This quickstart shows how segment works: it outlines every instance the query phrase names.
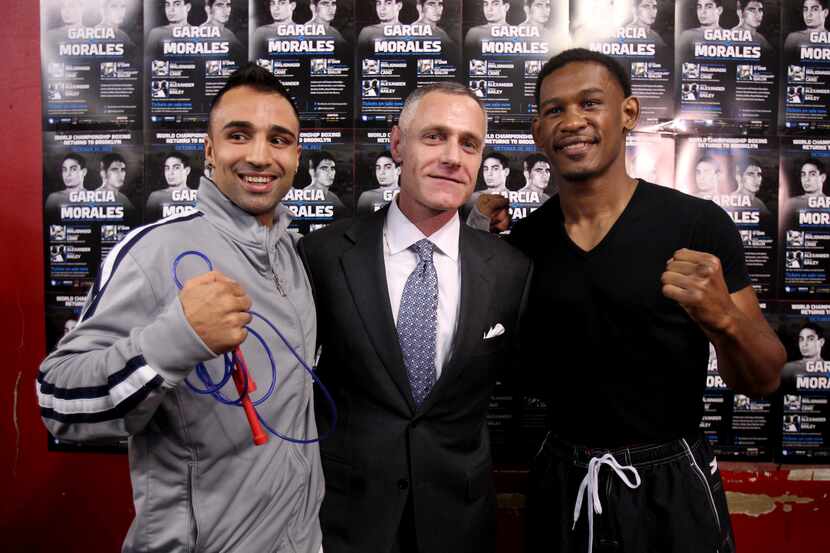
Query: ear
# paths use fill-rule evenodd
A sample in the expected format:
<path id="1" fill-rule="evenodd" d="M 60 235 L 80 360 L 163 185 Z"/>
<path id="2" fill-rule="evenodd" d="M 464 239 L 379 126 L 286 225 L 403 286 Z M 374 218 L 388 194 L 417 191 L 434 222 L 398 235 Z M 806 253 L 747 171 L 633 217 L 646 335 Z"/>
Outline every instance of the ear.
<path id="1" fill-rule="evenodd" d="M 214 152 L 212 140 L 209 131 L 205 137 L 204 142 L 204 146 L 205 158 L 208 163 L 215 166 L 214 156 Z"/>
<path id="2" fill-rule="evenodd" d="M 294 170 L 295 174 L 299 170 L 299 166 L 302 149 L 302 145 L 298 142 L 297 146 L 296 163 Z"/>
<path id="3" fill-rule="evenodd" d="M 533 137 L 534 143 L 538 148 L 544 150 L 544 145 L 542 141 L 540 133 L 541 131 L 541 124 L 539 116 L 534 116 L 531 126 L 531 132 Z"/>
<path id="4" fill-rule="evenodd" d="M 632 131 L 636 127 L 640 113 L 640 104 L 638 99 L 634 96 L 630 96 L 624 100 L 622 104 L 622 116 L 624 132 Z"/>
<path id="5" fill-rule="evenodd" d="M 401 163 L 402 159 L 401 144 L 403 138 L 403 134 L 399 126 L 395 125 L 392 129 L 390 137 L 390 150 L 394 161 Z"/>

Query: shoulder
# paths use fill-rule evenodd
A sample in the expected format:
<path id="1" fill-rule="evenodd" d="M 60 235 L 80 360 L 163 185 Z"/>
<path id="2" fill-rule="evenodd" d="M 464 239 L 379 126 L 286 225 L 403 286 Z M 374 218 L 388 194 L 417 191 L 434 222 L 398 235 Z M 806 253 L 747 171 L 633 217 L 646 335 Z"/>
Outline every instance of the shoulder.
<path id="1" fill-rule="evenodd" d="M 535 234 L 536 230 L 544 228 L 549 228 L 558 224 L 561 222 L 561 211 L 559 207 L 559 196 L 556 194 L 546 201 L 537 209 L 524 218 L 515 223 L 511 232 L 522 234 L 526 232 L 530 232 Z"/>
<path id="2" fill-rule="evenodd" d="M 319 252 L 328 250 L 331 251 L 341 248 L 346 235 L 350 230 L 354 229 L 360 220 L 348 218 L 330 224 L 323 228 L 314 231 L 306 235 L 300 240 L 301 248 L 307 255 L 315 255 Z"/>
<path id="3" fill-rule="evenodd" d="M 161 252 L 193 245 L 193 238 L 201 233 L 200 228 L 211 226 L 207 223 L 206 216 L 202 212 L 196 211 L 187 214 L 171 216 L 152 223 L 135 228 L 118 244 L 117 248 L 130 251 L 135 254 L 143 255 L 155 255 Z"/>
<path id="4" fill-rule="evenodd" d="M 475 240 L 482 246 L 500 263 L 503 261 L 510 264 L 520 264 L 529 262 L 529 258 L 519 250 L 511 245 L 503 238 L 497 235 L 477 229 L 468 228 L 467 230 L 473 235 Z"/>

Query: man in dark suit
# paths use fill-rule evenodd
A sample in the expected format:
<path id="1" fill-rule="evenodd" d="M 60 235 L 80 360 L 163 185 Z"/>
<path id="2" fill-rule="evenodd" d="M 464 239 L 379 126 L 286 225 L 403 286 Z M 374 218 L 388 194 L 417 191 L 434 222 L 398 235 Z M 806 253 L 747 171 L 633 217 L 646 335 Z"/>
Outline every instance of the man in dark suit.
<path id="1" fill-rule="evenodd" d="M 390 138 L 392 155 L 401 166 L 400 192 L 395 202 L 365 218 L 336 223 L 303 239 L 300 246 L 315 290 L 322 352 L 317 370 L 336 401 L 339 413 L 337 429 L 321 445 L 327 490 L 321 513 L 325 553 L 490 552 L 495 547 L 495 499 L 491 473 L 490 443 L 485 417 L 491 392 L 501 369 L 507 377 L 515 356 L 517 327 L 531 265 L 526 258 L 497 239 L 461 224 L 457 213 L 474 189 L 486 137 L 486 115 L 480 102 L 470 90 L 453 82 L 420 88 L 410 95 Z M 325 431 L 327 416 L 320 416 L 321 433 Z"/>

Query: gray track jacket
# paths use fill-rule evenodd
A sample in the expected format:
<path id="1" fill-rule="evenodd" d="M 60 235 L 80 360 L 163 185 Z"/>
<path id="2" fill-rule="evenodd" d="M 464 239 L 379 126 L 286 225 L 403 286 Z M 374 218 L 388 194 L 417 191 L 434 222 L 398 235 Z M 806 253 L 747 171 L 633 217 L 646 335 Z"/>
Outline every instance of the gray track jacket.
<path id="1" fill-rule="evenodd" d="M 210 180 L 202 179 L 196 213 L 169 218 L 134 230 L 108 255 L 84 308 L 80 323 L 42 363 L 36 385 L 42 417 L 50 432 L 62 440 L 91 442 L 128 436 L 130 467 L 136 515 L 122 549 L 126 552 L 267 552 L 318 553 L 322 541 L 317 514 L 323 493 L 323 478 L 317 445 L 295 445 L 272 436 L 266 445 L 255 447 L 242 408 L 222 404 L 187 387 L 184 378 L 203 388 L 192 369 L 196 363 L 216 357 L 186 322 L 171 271 L 174 259 L 184 251 L 197 250 L 209 256 L 217 270 L 239 282 L 253 301 L 252 310 L 264 315 L 283 333 L 300 356 L 311 364 L 316 337 L 316 318 L 309 284 L 295 249 L 295 237 L 285 230 L 289 220 L 287 208 L 277 207 L 278 220 L 270 231 L 224 197 Z M 251 327 L 265 338 L 274 355 L 278 371 L 275 393 L 257 409 L 273 429 L 292 437 L 316 437 L 311 378 L 267 325 L 255 317 Z M 261 397 L 272 382 L 269 358 L 251 334 L 242 349 L 258 387 L 253 399 Z M 181 261 L 177 275 L 182 282 L 208 270 L 203 260 L 190 255 Z M 221 358 L 208 364 L 216 382 L 221 374 Z M 238 398 L 231 380 L 222 390 L 226 397 Z"/>

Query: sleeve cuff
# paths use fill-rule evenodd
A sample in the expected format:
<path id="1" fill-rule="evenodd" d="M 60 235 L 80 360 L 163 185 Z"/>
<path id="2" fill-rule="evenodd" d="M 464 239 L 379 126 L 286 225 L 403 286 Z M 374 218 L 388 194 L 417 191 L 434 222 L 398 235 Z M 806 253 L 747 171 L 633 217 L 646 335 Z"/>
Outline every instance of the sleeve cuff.
<path id="1" fill-rule="evenodd" d="M 184 314 L 180 301 L 176 298 L 159 316 L 156 320 L 141 331 L 138 341 L 142 354 L 149 365 L 161 375 L 168 384 L 175 386 L 185 378 L 197 363 L 207 361 L 219 356 L 212 351 L 207 346 L 191 327 Z"/>
<path id="2" fill-rule="evenodd" d="M 474 205 L 467 218 L 466 223 L 469 227 L 487 232 L 489 232 L 490 226 L 490 218 L 480 212 L 477 205 Z"/>

